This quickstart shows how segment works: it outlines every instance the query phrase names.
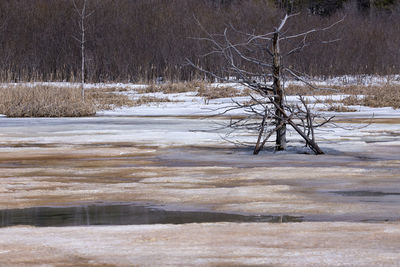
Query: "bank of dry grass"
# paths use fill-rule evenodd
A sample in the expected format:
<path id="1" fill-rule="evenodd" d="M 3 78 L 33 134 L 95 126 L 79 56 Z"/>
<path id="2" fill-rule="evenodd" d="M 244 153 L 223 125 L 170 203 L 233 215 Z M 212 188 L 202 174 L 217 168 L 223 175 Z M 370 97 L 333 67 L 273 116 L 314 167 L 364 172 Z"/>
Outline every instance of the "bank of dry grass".
<path id="1" fill-rule="evenodd" d="M 94 102 L 89 98 L 84 101 L 81 95 L 81 90 L 78 88 L 61 88 L 46 86 L 37 86 L 33 87 L 23 86 L 0 88 L 0 114 L 3 114 L 9 117 L 77 117 L 94 115 L 96 111 Z"/>
<path id="2" fill-rule="evenodd" d="M 45 86 L 41 85 L 35 86 L 28 86 L 22 85 L 20 86 L 12 86 L 4 88 L 0 88 L 0 113 L 10 117 L 76 117 L 91 116 L 95 114 L 97 110 L 110 110 L 121 107 L 129 107 L 138 106 L 151 103 L 174 102 L 170 99 L 151 96 L 141 96 L 134 100 L 130 99 L 128 95 L 119 93 L 129 89 L 116 87 L 102 88 L 93 88 L 85 90 L 85 100 L 83 100 L 80 88 L 74 87 L 65 87 Z"/>

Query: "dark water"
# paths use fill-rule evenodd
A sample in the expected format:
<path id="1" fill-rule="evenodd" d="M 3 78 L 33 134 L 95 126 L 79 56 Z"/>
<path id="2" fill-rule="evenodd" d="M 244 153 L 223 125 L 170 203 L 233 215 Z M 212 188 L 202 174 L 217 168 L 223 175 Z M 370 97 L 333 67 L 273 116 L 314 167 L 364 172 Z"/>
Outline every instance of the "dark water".
<path id="1" fill-rule="evenodd" d="M 12 209 L 0 210 L 1 223 L 0 226 L 4 227 L 18 225 L 29 225 L 42 227 L 49 226 L 75 226 L 98 225 L 129 225 L 152 224 L 175 224 L 194 223 L 219 222 L 301 222 L 303 217 L 286 216 L 269 216 L 247 215 L 223 213 L 198 211 L 174 211 L 166 210 L 152 206 L 132 204 L 123 204 L 99 204 L 63 207 L 37 207 L 21 209 Z"/>
<path id="2" fill-rule="evenodd" d="M 357 191 L 334 191 L 330 192 L 332 193 L 344 196 L 353 197 L 374 197 L 393 196 L 400 196 L 400 193 L 394 192 L 389 192 L 371 191 L 364 191 L 361 190 Z"/>

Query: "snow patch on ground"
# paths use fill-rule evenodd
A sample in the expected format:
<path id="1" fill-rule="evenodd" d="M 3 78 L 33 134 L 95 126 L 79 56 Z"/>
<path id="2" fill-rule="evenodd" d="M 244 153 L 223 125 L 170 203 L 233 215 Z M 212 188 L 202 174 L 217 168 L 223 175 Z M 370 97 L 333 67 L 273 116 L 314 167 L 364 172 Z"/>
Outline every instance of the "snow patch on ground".
<path id="1" fill-rule="evenodd" d="M 84 265 L 155 266 L 209 266 L 252 265 L 295 266 L 397 266 L 400 260 L 398 249 L 398 242 L 400 235 L 398 224 L 332 223 L 258 224 L 213 223 L 212 224 L 162 225 L 140 226 L 45 228 L 17 227 L 0 230 L 1 265 L 24 265 L 28 262 L 37 265 Z"/>
<path id="2" fill-rule="evenodd" d="M 58 87 L 63 88 L 74 87 L 78 88 L 81 87 L 81 83 L 63 82 L 22 82 L 20 83 L 2 83 L 1 82 L 0 87 L 21 86 L 35 87 L 36 86 L 45 86 Z M 148 86 L 143 84 L 125 83 L 85 83 L 84 87 L 86 88 L 84 89 L 101 88 L 120 88 L 133 89 L 144 88 Z"/>

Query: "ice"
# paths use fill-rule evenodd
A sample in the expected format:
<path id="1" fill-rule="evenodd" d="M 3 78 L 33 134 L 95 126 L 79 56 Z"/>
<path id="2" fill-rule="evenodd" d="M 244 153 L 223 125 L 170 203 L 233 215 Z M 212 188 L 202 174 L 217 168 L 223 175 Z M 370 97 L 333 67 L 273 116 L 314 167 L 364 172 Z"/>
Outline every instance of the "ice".
<path id="1" fill-rule="evenodd" d="M 237 147 L 223 139 L 228 131 L 223 125 L 229 120 L 229 115 L 244 115 L 243 110 L 236 110 L 228 114 L 220 114 L 223 109 L 231 105 L 233 99 L 227 98 L 207 101 L 192 92 L 177 94 L 138 94 L 137 89 L 144 85 L 124 84 L 102 85 L 129 88 L 123 93 L 134 99 L 143 95 L 169 98 L 180 102 L 156 103 L 98 112 L 94 118 L 8 118 L 0 115 L 0 208 L 12 208 L 103 201 L 138 201 L 162 205 L 166 203 L 182 208 L 195 207 L 212 211 L 301 216 L 310 221 L 285 224 L 210 223 L 206 224 L 118 226 L 96 227 L 39 228 L 23 226 L 0 229 L 0 265 L 77 265 L 81 264 L 130 266 L 179 265 L 288 265 L 293 266 L 316 265 L 351 266 L 397 265 L 400 260 L 398 251 L 400 236 L 398 204 L 398 195 L 384 196 L 389 192 L 398 192 L 400 167 L 400 110 L 354 106 L 357 111 L 344 113 L 323 112 L 337 117 L 337 122 L 315 132 L 317 140 L 326 155 L 313 156 L 290 126 L 288 132 L 289 150 L 282 152 L 274 152 L 271 144 L 257 156 L 252 155 L 252 147 Z M 238 132 L 231 136 L 234 140 L 254 142 L 255 133 Z M 344 196 L 333 192 L 381 192 L 382 196 Z M 358 80 L 351 77 L 339 77 L 324 82 L 332 83 L 345 81 L 350 84 Z M 309 97 L 309 102 L 326 98 L 341 99 L 344 95 Z M 365 82 L 378 83 L 385 79 L 363 77 Z M 289 101 L 296 103 L 297 97 L 288 96 Z M 248 101 L 247 97 L 237 97 L 236 101 Z M 72 86 L 65 83 L 56 83 L 56 86 Z M 87 89 L 100 86 L 87 84 Z M 322 108 L 322 104 L 316 104 L 314 109 Z"/>

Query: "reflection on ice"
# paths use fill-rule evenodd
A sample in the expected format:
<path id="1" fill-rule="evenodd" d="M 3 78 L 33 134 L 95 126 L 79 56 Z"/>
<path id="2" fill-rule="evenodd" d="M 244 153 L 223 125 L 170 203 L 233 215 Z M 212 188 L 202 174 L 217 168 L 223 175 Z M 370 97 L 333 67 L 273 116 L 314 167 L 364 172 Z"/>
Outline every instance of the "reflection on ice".
<path id="1" fill-rule="evenodd" d="M 108 204 L 98 204 L 62 207 L 36 207 L 21 209 L 16 209 L 0 210 L 0 227 L 19 225 L 46 226 L 78 226 L 101 225 L 129 225 L 152 224 L 178 224 L 193 223 L 216 222 L 269 222 L 273 223 L 296 222 L 301 222 L 303 218 L 285 215 L 279 216 L 234 214 L 202 211 L 185 211 L 167 210 L 148 205 L 142 205 L 134 203 L 114 203 Z"/>

